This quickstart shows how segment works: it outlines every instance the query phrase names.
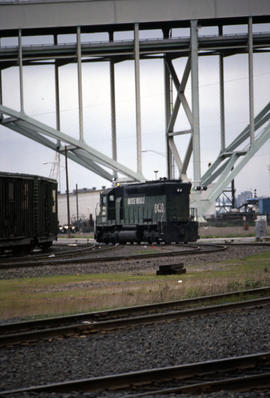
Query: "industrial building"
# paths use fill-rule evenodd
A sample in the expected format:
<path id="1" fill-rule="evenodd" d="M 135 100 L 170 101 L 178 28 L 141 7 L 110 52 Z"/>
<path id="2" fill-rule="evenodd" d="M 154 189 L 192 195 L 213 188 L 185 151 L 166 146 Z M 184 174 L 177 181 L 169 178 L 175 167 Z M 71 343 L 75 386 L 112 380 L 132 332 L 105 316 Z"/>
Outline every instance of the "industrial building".
<path id="1" fill-rule="evenodd" d="M 73 190 L 73 192 L 69 194 L 70 218 L 71 224 L 79 220 L 83 221 L 87 221 L 92 218 L 95 219 L 96 210 L 99 200 L 100 193 L 103 189 L 90 188 L 92 189 L 82 188 L 84 189 Z M 59 225 L 63 225 L 68 224 L 67 213 L 67 195 L 65 194 L 58 193 L 58 213 Z"/>

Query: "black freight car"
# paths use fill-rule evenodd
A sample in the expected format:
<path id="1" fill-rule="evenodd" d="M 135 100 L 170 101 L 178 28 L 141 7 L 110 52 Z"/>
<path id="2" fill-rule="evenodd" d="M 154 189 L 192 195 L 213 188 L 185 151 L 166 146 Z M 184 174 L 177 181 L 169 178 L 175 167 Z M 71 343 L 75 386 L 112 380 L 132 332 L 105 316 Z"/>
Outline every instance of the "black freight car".
<path id="1" fill-rule="evenodd" d="M 123 185 L 107 189 L 101 194 L 99 214 L 96 215 L 95 238 L 98 242 L 110 243 L 141 242 L 185 242 L 196 241 L 198 238 L 198 223 L 190 216 L 189 199 L 191 187 L 191 183 L 184 183 L 179 180 L 172 180 L 162 179 L 162 180 L 143 183 Z"/>
<path id="2" fill-rule="evenodd" d="M 48 248 L 57 237 L 58 226 L 57 211 L 57 181 L 40 176 L 21 174 L 16 174 L 0 172 L 0 252 L 11 249 L 14 251 L 29 251 L 35 247 Z"/>

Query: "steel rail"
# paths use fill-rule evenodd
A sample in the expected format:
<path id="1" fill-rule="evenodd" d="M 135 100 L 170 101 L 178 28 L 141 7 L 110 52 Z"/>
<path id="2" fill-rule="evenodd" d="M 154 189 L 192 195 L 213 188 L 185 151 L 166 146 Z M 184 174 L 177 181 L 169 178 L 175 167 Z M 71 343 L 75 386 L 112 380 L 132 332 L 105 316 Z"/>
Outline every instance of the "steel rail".
<path id="1" fill-rule="evenodd" d="M 61 256 L 62 257 L 63 257 L 87 251 L 91 251 L 91 250 L 95 249 L 95 245 L 91 245 L 83 244 L 77 246 L 75 250 L 75 248 L 71 248 L 69 249 L 65 247 L 68 245 L 62 245 L 64 246 L 66 250 L 63 250 L 58 252 L 52 251 L 52 248 L 49 249 L 44 251 L 40 249 L 41 250 L 37 252 L 33 251 L 29 253 L 21 255 L 15 254 L 5 254 L 0 256 L 0 263 L 1 265 L 1 261 L 8 262 L 14 262 L 15 259 L 17 263 L 18 262 L 25 262 L 25 257 L 28 256 L 32 261 L 33 259 L 38 260 L 44 258 L 48 258 L 48 256 L 53 255 L 57 257 Z"/>
<path id="2" fill-rule="evenodd" d="M 10 334 L 0 336 L 0 347 L 8 345 L 20 344 L 26 342 L 36 342 L 40 340 L 55 337 L 71 337 L 94 334 L 124 328 L 166 321 L 176 320 L 187 317 L 202 315 L 207 315 L 215 313 L 238 310 L 243 308 L 260 307 L 270 303 L 270 297 L 248 300 L 234 303 L 230 303 L 177 311 L 173 311 L 162 313 L 156 313 L 148 315 L 135 316 L 126 318 L 122 318 L 100 321 L 92 321 L 66 326 L 52 328 L 41 330 L 29 331 L 24 333 Z"/>
<path id="3" fill-rule="evenodd" d="M 227 378 L 223 378 L 220 380 L 212 380 L 207 382 L 197 383 L 186 386 L 167 388 L 157 390 L 149 391 L 145 393 L 133 394 L 126 397 L 135 398 L 150 396 L 153 396 L 161 394 L 170 394 L 174 393 L 187 394 L 210 393 L 220 391 L 222 390 L 229 391 L 245 392 L 256 389 L 259 390 L 263 390 L 270 387 L 270 371 L 262 372 L 260 370 L 259 374 L 253 375 L 244 375 L 237 377 Z"/>
<path id="4" fill-rule="evenodd" d="M 211 248 L 213 248 L 213 252 L 226 249 L 230 246 L 255 246 L 262 247 L 260 246 L 270 247 L 270 242 L 250 243 L 228 241 L 225 237 L 223 243 L 206 244 L 208 243 L 178 245 L 178 247 L 183 247 L 186 251 L 176 251 L 149 254 L 132 255 L 105 257 L 96 257 L 90 258 L 86 257 L 78 259 L 78 263 L 89 262 L 100 262 L 111 261 L 136 259 L 140 258 L 159 257 L 164 255 L 173 256 L 178 256 L 194 254 L 200 254 L 211 253 Z M 32 266 L 35 260 L 35 265 L 55 265 L 55 262 L 60 265 L 60 261 L 67 256 L 75 254 L 80 254 L 83 252 L 100 253 L 112 250 L 121 249 L 122 245 L 111 246 L 95 244 L 93 245 L 79 247 L 73 250 L 67 251 L 60 253 L 49 252 L 46 254 L 32 254 L 26 261 L 25 257 L 0 257 L 0 269 L 4 269 L 15 268 L 21 265 Z M 63 260 L 63 265 L 68 262 L 77 263 L 76 259 L 73 258 L 68 260 Z M 36 264 L 36 260 L 42 260 L 46 258 L 45 264 Z M 48 254 L 54 254 L 56 258 L 53 261 Z M 158 246 L 160 248 L 165 249 L 169 246 Z M 205 251 L 200 250 L 205 247 L 210 248 Z M 187 248 L 191 248 L 194 250 L 187 250 Z"/>
<path id="5" fill-rule="evenodd" d="M 96 243 L 92 244 L 83 243 L 77 245 L 75 249 L 75 247 L 66 248 L 69 246 L 63 244 L 62 247 L 65 247 L 66 250 L 60 251 L 59 252 L 50 250 L 47 252 L 31 253 L 27 254 L 29 260 L 34 261 L 32 260 L 38 261 L 44 259 L 48 259 L 48 257 L 52 255 L 57 258 L 59 257 L 63 258 L 78 254 L 81 254 L 85 252 L 90 252 L 92 255 L 96 251 L 98 253 L 111 250 L 116 250 L 120 248 L 120 246 L 110 246 L 100 245 Z M 4 256 L 0 256 L 0 270 L 1 268 L 1 264 L 12 263 L 16 266 L 20 263 L 26 262 L 25 256 L 21 256 L 19 257 L 15 255 L 11 255 L 6 257 Z M 14 264 L 14 260 L 16 261 Z"/>
<path id="6" fill-rule="evenodd" d="M 49 258 L 45 260 L 42 260 L 37 263 L 36 261 L 32 261 L 20 262 L 19 264 L 13 263 L 0 263 L 0 269 L 16 268 L 19 266 L 33 267 L 38 266 L 57 265 L 78 264 L 86 263 L 105 262 L 112 262 L 126 260 L 134 260 L 150 258 L 170 257 L 183 256 L 194 254 L 203 254 L 226 250 L 228 246 L 221 244 L 203 244 L 196 246 L 198 248 L 192 250 L 176 251 L 169 251 L 165 252 L 141 254 L 123 255 L 100 257 L 83 257 L 79 258 L 59 259 L 55 259 Z M 207 250 L 201 250 L 202 247 L 207 248 Z M 183 248 L 190 247 L 183 245 Z"/>
<path id="7" fill-rule="evenodd" d="M 268 295 L 270 296 L 270 286 L 255 289 L 251 289 L 213 295 L 203 296 L 195 298 L 151 304 L 129 307 L 118 308 L 109 310 L 98 311 L 78 314 L 61 317 L 56 317 L 27 321 L 2 324 L 0 326 L 0 335 L 22 332 L 28 329 L 35 329 L 62 325 L 87 321 L 96 321 L 105 320 L 142 314 L 148 314 L 151 312 L 156 312 L 171 309 L 176 309 L 208 303 L 207 304 L 219 301 L 230 300 L 236 298 L 241 299 L 245 297 L 260 296 L 264 297 Z"/>
<path id="8" fill-rule="evenodd" d="M 221 359 L 203 362 L 199 362 L 171 367 L 157 368 L 101 377 L 69 381 L 25 388 L 9 390 L 0 392 L 0 396 L 14 395 L 17 394 L 39 392 L 53 392 L 58 393 L 74 391 L 85 391 L 122 390 L 127 391 L 135 387 L 142 389 L 142 386 L 157 383 L 167 383 L 172 380 L 176 380 L 183 383 L 198 377 L 216 377 L 217 374 L 238 370 L 242 370 L 246 371 L 256 369 L 262 369 L 270 365 L 270 352 L 265 352 L 257 354 L 235 357 Z M 221 389 L 230 389 L 232 384 L 228 385 L 228 378 L 222 381 L 211 380 L 213 381 L 192 385 L 180 387 L 182 392 L 199 391 L 209 391 L 210 384 L 215 387 L 214 391 Z M 256 386 L 261 388 L 264 386 L 269 387 L 270 381 L 269 373 L 261 375 L 257 375 L 252 378 L 249 376 L 241 377 L 242 388 L 247 390 Z M 240 377 L 235 377 L 234 381 L 235 388 L 239 388 Z M 143 396 L 148 394 L 139 394 L 136 396 Z M 257 383 L 254 382 L 257 378 Z M 160 393 L 160 390 L 155 392 Z"/>

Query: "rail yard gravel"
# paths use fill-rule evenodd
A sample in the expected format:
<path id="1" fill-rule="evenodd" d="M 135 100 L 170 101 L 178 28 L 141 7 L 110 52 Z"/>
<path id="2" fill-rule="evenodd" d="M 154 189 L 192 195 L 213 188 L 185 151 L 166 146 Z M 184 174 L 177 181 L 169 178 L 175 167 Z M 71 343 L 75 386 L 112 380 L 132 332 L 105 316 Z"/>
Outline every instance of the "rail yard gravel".
<path id="1" fill-rule="evenodd" d="M 70 379 L 78 379 L 150 368 L 160 367 L 261 352 L 270 350 L 270 308 L 264 308 L 249 310 L 239 312 L 190 318 L 168 323 L 163 323 L 74 339 L 55 340 L 34 345 L 1 349 L 0 354 L 0 390 L 4 390 L 34 385 L 51 383 Z M 155 272 L 158 266 L 171 262 L 171 257 L 98 263 L 74 264 L 55 266 L 39 266 L 6 270 L 0 270 L 0 279 L 42 276 L 113 272 L 126 272 L 139 274 Z M 178 262 L 183 262 L 187 271 L 198 269 L 220 268 L 220 261 L 222 256 L 222 267 L 226 267 L 225 261 L 234 258 L 241 258 L 270 250 L 269 246 L 240 246 L 230 246 L 225 252 L 217 253 L 177 257 Z M 63 394 L 43 393 L 22 394 L 18 396 L 27 397 L 51 398 L 58 397 L 121 397 L 126 394 L 114 393 L 74 393 Z M 203 397 L 232 397 L 237 398 L 270 396 L 269 392 L 236 393 L 226 392 L 199 395 Z M 192 395 L 180 395 L 184 398 Z"/>
<path id="2" fill-rule="evenodd" d="M 58 382 L 68 379 L 79 379 L 139 370 L 149 368 L 163 367 L 227 357 L 257 353 L 270 350 L 270 307 L 262 307 L 234 312 L 191 317 L 182 320 L 130 328 L 81 338 L 75 338 L 56 340 L 49 342 L 43 342 L 36 345 L 22 346 L 1 349 L 0 362 L 0 372 L 1 376 L 0 389 L 5 390 L 34 385 Z M 55 396 L 67 397 L 120 397 L 121 393 L 104 393 L 100 393 L 43 394 L 29 395 L 40 397 Z M 254 392 L 242 394 L 236 393 L 222 392 L 208 395 L 212 397 L 250 397 L 269 396 L 269 392 Z M 25 394 L 19 396 L 29 396 Z"/>
<path id="3" fill-rule="evenodd" d="M 9 269 L 0 269 L 0 279 L 6 279 L 32 277 L 41 277 L 53 275 L 65 275 L 76 274 L 99 273 L 124 272 L 140 274 L 152 272 L 155 273 L 159 266 L 173 262 L 173 258 L 165 255 L 161 258 L 150 258 L 127 260 L 122 260 L 111 262 L 95 262 L 79 264 L 67 264 L 44 266 L 35 265 L 35 266 L 13 268 Z M 187 270 L 195 270 L 198 265 L 202 269 L 209 269 L 209 267 L 218 267 L 218 263 L 222 260 L 222 262 L 236 258 L 242 258 L 267 251 L 270 251 L 270 246 L 248 245 L 241 245 L 229 246 L 227 250 L 222 251 L 222 257 L 219 252 L 214 253 L 196 254 L 185 256 L 180 255 L 174 258 L 179 262 L 183 263 Z M 115 255 L 125 253 L 128 255 L 132 250 L 134 253 L 134 247 L 126 246 L 120 251 L 115 252 L 108 250 L 99 255 L 103 257 Z M 149 247 L 136 247 L 142 255 L 144 250 L 149 250 Z"/>

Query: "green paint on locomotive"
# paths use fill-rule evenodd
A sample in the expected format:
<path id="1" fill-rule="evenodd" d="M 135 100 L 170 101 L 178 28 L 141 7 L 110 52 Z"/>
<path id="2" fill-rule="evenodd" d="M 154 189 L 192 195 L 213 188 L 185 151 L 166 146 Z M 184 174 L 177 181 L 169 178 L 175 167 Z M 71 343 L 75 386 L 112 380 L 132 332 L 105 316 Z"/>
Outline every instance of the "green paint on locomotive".
<path id="1" fill-rule="evenodd" d="M 163 195 L 151 195 L 141 192 L 136 195 L 130 195 L 125 193 L 122 187 L 116 187 L 105 191 L 101 196 L 100 205 L 100 211 L 96 218 L 96 223 L 103 226 L 110 225 L 144 225 L 149 223 L 156 224 L 166 222 L 187 222 L 189 218 L 189 196 L 190 188 L 183 189 Z"/>
<path id="2" fill-rule="evenodd" d="M 161 196 L 139 196 L 124 198 L 124 217 L 123 224 L 132 224 L 143 225 L 148 223 L 155 224 L 166 221 L 166 199 L 165 194 Z"/>

